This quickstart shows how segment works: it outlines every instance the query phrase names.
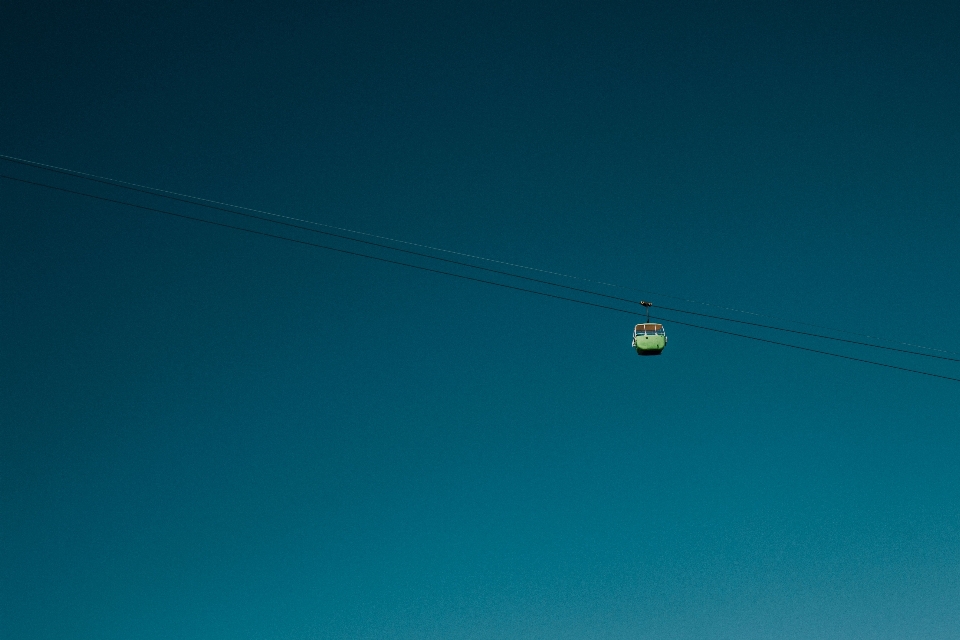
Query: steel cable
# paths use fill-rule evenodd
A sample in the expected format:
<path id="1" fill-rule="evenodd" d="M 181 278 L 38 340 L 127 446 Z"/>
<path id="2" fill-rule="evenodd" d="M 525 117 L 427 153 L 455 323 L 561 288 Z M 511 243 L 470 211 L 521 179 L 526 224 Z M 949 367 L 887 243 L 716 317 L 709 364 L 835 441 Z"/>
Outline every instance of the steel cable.
<path id="1" fill-rule="evenodd" d="M 255 213 L 377 239 L 488 262 L 600 285 L 628 290 L 715 308 L 862 337 L 940 353 L 958 354 L 944 350 L 806 322 L 782 318 L 627 286 L 589 279 L 562 273 L 397 239 L 303 219 L 147 186 L 6 155 L 0 153 L 0 159 L 19 164 L 164 198 L 236 214 L 262 219 L 257 216 L 250 216 L 237 210 Z M 672 311 L 757 326 L 838 341 L 843 339 L 767 325 L 676 309 Z M 960 360 L 855 341 L 845 341 L 856 344 L 955 361 Z M 635 301 L 588 290 L 591 294 L 633 303 Z M 506 275 L 538 282 L 542 281 L 514 274 Z M 547 284 L 579 291 L 583 290 L 555 283 Z M 432 256 L 424 256 L 457 264 L 464 264 Z M 502 273 L 474 265 L 465 265 L 474 268 Z M 335 236 L 358 242 L 365 242 L 356 238 Z M 325 233 L 317 229 L 303 228 L 307 230 Z M 405 250 L 387 246 L 386 248 L 401 251 Z M 414 252 L 404 251 L 416 255 L 424 255 Z"/>
<path id="2" fill-rule="evenodd" d="M 12 177 L 0 174 L 1 178 L 94 199 L 216 226 L 335 252 L 370 259 L 381 262 L 491 285 L 526 293 L 637 316 L 639 312 L 611 306 L 512 285 L 385 258 L 265 232 L 147 206 L 104 197 Z M 694 324 L 658 316 L 657 319 L 689 327 L 786 347 L 892 369 L 958 382 L 960 378 L 953 377 L 830 352 Z"/>

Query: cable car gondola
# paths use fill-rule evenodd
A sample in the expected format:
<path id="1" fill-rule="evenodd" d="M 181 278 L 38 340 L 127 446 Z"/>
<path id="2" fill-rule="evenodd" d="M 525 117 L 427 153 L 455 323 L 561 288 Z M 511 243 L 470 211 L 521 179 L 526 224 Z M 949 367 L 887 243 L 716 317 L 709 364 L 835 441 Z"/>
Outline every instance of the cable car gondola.
<path id="1" fill-rule="evenodd" d="M 667 342 L 667 337 L 663 325 L 649 322 L 649 310 L 653 303 L 642 301 L 640 304 L 647 308 L 647 322 L 636 325 L 634 331 L 632 345 L 639 356 L 651 356 L 660 355 L 665 347 Z"/>

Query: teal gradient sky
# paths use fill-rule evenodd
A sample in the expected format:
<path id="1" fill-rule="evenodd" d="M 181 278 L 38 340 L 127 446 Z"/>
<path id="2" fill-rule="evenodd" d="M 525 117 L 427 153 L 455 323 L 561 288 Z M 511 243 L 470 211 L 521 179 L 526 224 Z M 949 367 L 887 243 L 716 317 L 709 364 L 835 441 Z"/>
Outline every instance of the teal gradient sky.
<path id="1" fill-rule="evenodd" d="M 960 638 L 960 384 L 669 325 L 669 345 L 661 358 L 639 358 L 630 350 L 631 317 L 207 226 L 0 180 L 0 639 L 594 638 L 599 639 Z M 768 314 L 960 351 L 960 12 L 953 3 L 548 3 L 271 3 L 39 3 L 0 6 L 0 153 L 440 247 Z M 0 173 L 186 212 L 189 208 L 0 162 Z M 832 350 L 960 378 L 960 364 L 826 345 Z"/>

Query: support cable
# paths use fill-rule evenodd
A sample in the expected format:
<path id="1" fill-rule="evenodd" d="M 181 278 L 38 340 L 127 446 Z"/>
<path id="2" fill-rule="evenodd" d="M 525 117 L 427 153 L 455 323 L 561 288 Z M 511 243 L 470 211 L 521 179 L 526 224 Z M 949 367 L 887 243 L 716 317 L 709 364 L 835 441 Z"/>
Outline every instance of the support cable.
<path id="1" fill-rule="evenodd" d="M 614 300 L 637 305 L 637 301 L 622 297 L 499 270 L 432 255 L 321 230 L 292 223 L 264 218 L 255 214 L 233 211 L 224 207 L 200 204 L 203 207 L 249 218 L 359 243 L 466 267 L 497 274 Z M 659 308 L 669 311 L 740 324 L 844 343 L 960 363 L 960 359 L 852 340 L 759 323 L 752 322 L 658 305 Z M 85 193 L 16 178 L 0 174 L 0 177 L 55 189 L 82 196 L 95 197 Z M 190 204 L 197 204 L 178 198 L 173 199 Z M 122 201 L 107 199 L 107 201 L 127 204 Z"/>
<path id="2" fill-rule="evenodd" d="M 2 178 L 86 197 L 102 201 L 216 226 L 330 251 L 375 260 L 381 262 L 490 285 L 512 290 L 636 316 L 638 312 L 625 309 L 512 285 L 385 258 L 329 246 L 206 219 L 146 206 L 84 193 L 25 180 L 0 174 Z M 958 382 L 960 378 L 946 376 L 930 372 L 893 365 L 757 337 L 693 324 L 659 316 L 657 319 L 684 326 L 743 338 L 882 367 Z"/>
<path id="3" fill-rule="evenodd" d="M 0 153 L 0 159 L 27 166 L 164 198 L 241 215 L 236 209 L 368 237 L 449 254 L 600 285 L 628 290 L 739 313 L 823 329 L 940 353 L 958 354 L 945 350 L 874 336 L 867 334 L 742 310 L 671 295 L 571 275 L 421 244 L 284 215 L 222 202 L 181 193 L 142 185 L 6 155 Z M 927 355 L 905 350 L 894 349 L 866 343 L 850 341 L 855 344 L 859 344 L 919 355 Z M 673 310 L 678 312 L 723 319 L 733 322 L 741 322 L 736 320 L 681 310 Z M 843 340 L 811 333 L 795 332 L 801 334 L 836 340 Z M 625 299 L 594 292 L 589 293 L 621 300 Z M 362 242 L 354 237 L 345 239 Z M 393 247 L 386 247 L 399 251 L 403 250 Z M 772 327 L 779 330 L 791 331 L 777 327 Z M 427 256 L 439 260 L 443 259 L 433 256 Z M 769 325 L 755 324 L 769 328 Z M 509 274 L 519 278 L 524 276 Z M 563 285 L 548 283 L 559 287 Z M 474 265 L 467 265 L 480 269 Z"/>

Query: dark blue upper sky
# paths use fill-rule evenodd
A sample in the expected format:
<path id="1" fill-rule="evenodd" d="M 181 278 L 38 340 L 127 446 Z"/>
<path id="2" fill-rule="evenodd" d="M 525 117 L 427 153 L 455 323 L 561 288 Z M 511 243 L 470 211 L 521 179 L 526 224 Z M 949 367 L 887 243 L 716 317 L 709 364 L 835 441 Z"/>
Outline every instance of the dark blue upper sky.
<path id="1" fill-rule="evenodd" d="M 629 349 L 632 317 L 221 229 L 1 180 L 0 205 L 0 638 L 216 638 L 955 638 L 960 636 L 960 384 L 666 324 L 671 342 L 661 358 L 639 358 Z M 150 7 L 118 2 L 0 6 L 0 153 L 402 239 L 727 306 L 960 352 L 954 320 L 960 313 L 960 15 L 952 4 L 674 3 L 635 4 L 175 3 Z M 185 207 L 0 162 L 0 173 L 184 211 Z M 960 365 L 826 345 L 827 349 L 960 377 Z"/>

